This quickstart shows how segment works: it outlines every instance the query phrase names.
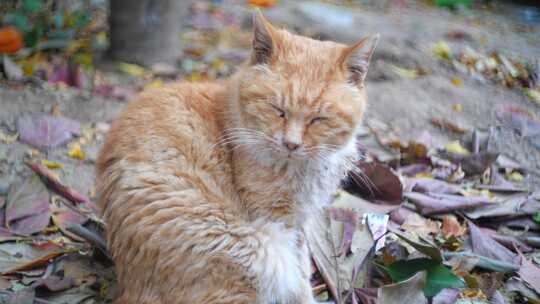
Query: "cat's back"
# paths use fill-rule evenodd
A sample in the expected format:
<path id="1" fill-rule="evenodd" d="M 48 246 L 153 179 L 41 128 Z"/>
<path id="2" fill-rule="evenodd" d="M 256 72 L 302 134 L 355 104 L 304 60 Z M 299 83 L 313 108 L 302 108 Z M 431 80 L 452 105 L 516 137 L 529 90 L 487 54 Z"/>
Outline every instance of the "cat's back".
<path id="1" fill-rule="evenodd" d="M 135 161 L 151 161 L 163 153 L 164 149 L 174 147 L 183 150 L 198 149 L 197 145 L 204 144 L 220 134 L 222 128 L 219 123 L 219 117 L 220 108 L 217 101 L 222 91 L 222 86 L 217 83 L 175 83 L 159 88 L 144 91 L 134 100 L 128 104 L 120 116 L 113 123 L 97 164 L 98 173 L 103 171 L 114 159 L 123 158 Z M 206 149 L 202 145 L 200 149 Z"/>
<path id="2" fill-rule="evenodd" d="M 146 180 L 150 186 L 158 181 L 169 185 L 171 189 L 185 186 L 162 180 L 170 176 L 176 183 L 180 174 L 190 180 L 201 180 L 205 183 L 213 185 L 224 195 L 230 195 L 231 191 L 230 168 L 228 164 L 228 152 L 217 144 L 224 129 L 220 117 L 223 112 L 223 85 L 219 83 L 189 83 L 185 82 L 167 85 L 163 87 L 142 92 L 137 98 L 128 104 L 122 113 L 113 123 L 96 164 L 97 173 L 96 184 L 102 196 L 100 202 L 102 209 L 107 209 L 114 193 L 118 194 L 121 188 L 145 187 Z"/>

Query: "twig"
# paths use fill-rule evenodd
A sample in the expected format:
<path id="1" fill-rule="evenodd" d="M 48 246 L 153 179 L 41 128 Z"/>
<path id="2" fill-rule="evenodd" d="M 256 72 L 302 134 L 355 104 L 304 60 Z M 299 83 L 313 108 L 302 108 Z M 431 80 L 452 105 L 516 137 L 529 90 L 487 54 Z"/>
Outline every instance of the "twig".
<path id="1" fill-rule="evenodd" d="M 70 232 L 84 239 L 97 248 L 110 259 L 112 259 L 107 250 L 106 242 L 102 237 L 91 231 L 79 224 L 75 224 L 65 228 Z"/>

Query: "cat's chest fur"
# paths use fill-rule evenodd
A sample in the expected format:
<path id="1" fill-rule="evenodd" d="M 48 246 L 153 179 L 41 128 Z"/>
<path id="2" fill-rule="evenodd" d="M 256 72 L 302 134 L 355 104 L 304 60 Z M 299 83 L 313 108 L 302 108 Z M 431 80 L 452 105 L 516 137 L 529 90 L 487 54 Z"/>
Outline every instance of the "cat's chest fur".
<path id="1" fill-rule="evenodd" d="M 285 160 L 274 160 L 270 163 L 261 163 L 257 159 L 244 155 L 235 157 L 235 162 L 244 162 L 242 169 L 236 170 L 235 182 L 242 202 L 251 220 L 263 218 L 284 223 L 289 226 L 298 228 L 302 226 L 306 219 L 320 210 L 324 206 L 329 204 L 341 181 L 345 176 L 350 163 L 355 155 L 355 140 L 351 140 L 351 143 L 338 153 L 322 162 L 313 160 L 304 162 L 297 162 Z"/>

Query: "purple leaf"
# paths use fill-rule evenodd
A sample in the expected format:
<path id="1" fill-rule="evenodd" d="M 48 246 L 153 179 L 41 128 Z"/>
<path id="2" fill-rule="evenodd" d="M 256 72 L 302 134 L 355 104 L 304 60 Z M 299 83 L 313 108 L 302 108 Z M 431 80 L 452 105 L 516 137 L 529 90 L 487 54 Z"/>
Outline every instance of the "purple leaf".
<path id="1" fill-rule="evenodd" d="M 489 217 L 505 217 L 506 219 L 518 217 L 526 215 L 533 215 L 540 211 L 540 201 L 538 201 L 525 195 L 511 196 L 506 201 L 499 203 L 494 203 L 482 206 L 466 212 L 468 217 L 474 219 Z"/>
<path id="2" fill-rule="evenodd" d="M 22 235 L 29 235 L 43 230 L 49 223 L 50 218 L 49 199 L 49 193 L 45 187 L 37 176 L 32 176 L 21 183 L 17 183 L 12 185 L 8 194 L 8 199 L 6 209 L 6 224 L 10 231 Z"/>
<path id="3" fill-rule="evenodd" d="M 493 259 L 510 263 L 516 262 L 517 255 L 516 255 L 496 241 L 471 222 L 469 222 L 469 228 L 473 252 L 482 256 Z"/>
<path id="4" fill-rule="evenodd" d="M 488 199 L 484 197 L 465 197 L 456 195 L 442 194 L 436 194 L 430 193 L 429 195 L 415 192 L 407 192 L 403 195 L 412 202 L 419 210 L 422 215 L 430 215 L 434 214 L 447 213 L 458 210 L 463 210 L 485 205 L 490 204 Z"/>
<path id="5" fill-rule="evenodd" d="M 516 237 L 508 235 L 502 235 L 491 229 L 485 228 L 480 228 L 483 232 L 490 236 L 495 240 L 508 249 L 514 251 L 516 251 L 516 247 L 519 251 L 524 252 L 530 252 L 534 250 Z"/>
<path id="6" fill-rule="evenodd" d="M 521 254 L 520 253 L 521 259 L 521 264 L 520 268 L 518 272 L 519 276 L 533 288 L 536 292 L 540 294 L 540 268 L 534 264 Z"/>
<path id="7" fill-rule="evenodd" d="M 455 194 L 460 193 L 461 189 L 459 186 L 442 181 L 434 179 L 426 178 L 415 178 L 411 180 L 413 184 L 412 191 L 427 193 L 434 193 Z"/>
<path id="8" fill-rule="evenodd" d="M 20 140 L 39 149 L 55 148 L 71 140 L 76 136 L 81 135 L 81 130 L 80 123 L 74 120 L 63 117 L 57 117 L 49 115 L 37 115 L 33 114 L 20 117 L 17 121 L 17 128 L 20 134 Z"/>

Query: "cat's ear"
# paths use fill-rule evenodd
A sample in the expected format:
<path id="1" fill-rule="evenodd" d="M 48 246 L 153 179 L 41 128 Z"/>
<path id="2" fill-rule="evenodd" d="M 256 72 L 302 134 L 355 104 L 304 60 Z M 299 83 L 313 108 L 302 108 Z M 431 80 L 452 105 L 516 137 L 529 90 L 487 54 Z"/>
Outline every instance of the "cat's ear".
<path id="1" fill-rule="evenodd" d="M 366 77 L 370 61 L 379 39 L 379 33 L 362 39 L 353 45 L 345 48 L 340 58 L 340 63 L 349 73 L 349 81 L 354 84 L 360 86 L 362 85 Z"/>
<path id="2" fill-rule="evenodd" d="M 252 64 L 265 64 L 269 63 L 272 54 L 275 50 L 276 31 L 270 23 L 266 20 L 261 12 L 257 8 L 253 15 L 253 29 L 252 56 L 251 60 Z"/>

